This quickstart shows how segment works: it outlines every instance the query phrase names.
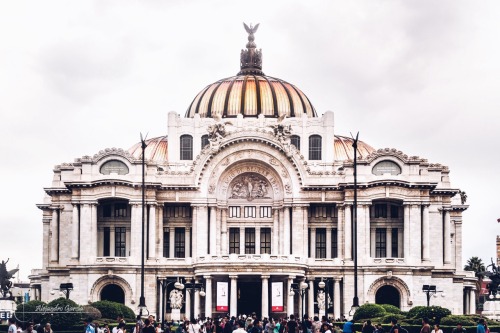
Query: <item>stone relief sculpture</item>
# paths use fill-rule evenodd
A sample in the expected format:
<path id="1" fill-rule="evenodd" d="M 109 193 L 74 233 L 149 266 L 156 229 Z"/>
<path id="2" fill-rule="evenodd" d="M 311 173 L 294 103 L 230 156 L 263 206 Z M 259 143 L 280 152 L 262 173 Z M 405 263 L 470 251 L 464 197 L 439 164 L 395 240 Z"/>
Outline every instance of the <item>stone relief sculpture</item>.
<path id="1" fill-rule="evenodd" d="M 273 128 L 273 132 L 278 141 L 282 144 L 285 149 L 286 152 L 289 152 L 291 148 L 290 141 L 290 136 L 292 132 L 291 125 L 285 125 L 284 122 L 286 118 L 286 113 L 282 113 L 278 118 L 276 124 L 271 126 L 269 126 Z"/>
<path id="2" fill-rule="evenodd" d="M 235 179 L 232 186 L 230 190 L 230 198 L 235 199 L 248 199 L 246 200 L 251 201 L 257 198 L 268 198 L 269 185 L 267 181 L 261 176 L 254 174 L 246 175 L 242 175 Z"/>
<path id="3" fill-rule="evenodd" d="M 183 299 L 183 295 L 181 291 L 176 289 L 173 289 L 170 293 L 169 297 L 170 299 L 170 305 L 172 309 L 181 309 L 182 307 Z"/>
<path id="4" fill-rule="evenodd" d="M 323 290 L 319 290 L 317 294 L 317 302 L 319 310 L 323 312 L 325 311 L 325 293 Z M 328 302 L 329 306 L 331 304 L 331 300 L 329 294 L 328 296 Z"/>
<path id="5" fill-rule="evenodd" d="M 217 113 L 213 115 L 213 119 L 215 120 L 215 124 L 208 126 L 207 129 L 210 142 L 214 142 L 218 141 L 224 137 L 227 133 L 226 129 L 226 125 L 232 125 L 232 123 L 228 121 L 222 121 L 222 118 L 220 114 Z"/>

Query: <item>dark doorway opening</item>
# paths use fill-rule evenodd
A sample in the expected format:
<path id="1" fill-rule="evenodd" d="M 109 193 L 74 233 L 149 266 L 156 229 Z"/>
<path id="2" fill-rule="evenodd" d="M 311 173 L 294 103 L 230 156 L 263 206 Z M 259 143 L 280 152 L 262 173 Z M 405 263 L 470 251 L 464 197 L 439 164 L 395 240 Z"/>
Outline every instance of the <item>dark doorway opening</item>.
<path id="1" fill-rule="evenodd" d="M 262 291 L 262 282 L 238 282 L 238 301 L 237 306 L 238 314 L 244 314 L 248 315 L 254 312 L 259 316 L 261 315 Z"/>
<path id="2" fill-rule="evenodd" d="M 104 300 L 111 301 L 124 304 L 125 302 L 125 295 L 123 289 L 119 286 L 115 284 L 109 284 L 102 289 L 101 294 L 101 300 Z"/>
<path id="3" fill-rule="evenodd" d="M 394 287 L 389 285 L 385 285 L 378 289 L 375 296 L 375 303 L 378 304 L 388 304 L 393 305 L 399 308 L 400 308 L 400 295 L 398 290 Z"/>

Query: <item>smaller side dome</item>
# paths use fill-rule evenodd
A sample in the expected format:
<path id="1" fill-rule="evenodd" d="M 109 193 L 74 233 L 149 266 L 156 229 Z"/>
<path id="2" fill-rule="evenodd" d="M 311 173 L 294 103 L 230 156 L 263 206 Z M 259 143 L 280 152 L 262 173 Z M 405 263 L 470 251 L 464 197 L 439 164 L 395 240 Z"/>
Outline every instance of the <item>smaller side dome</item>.
<path id="1" fill-rule="evenodd" d="M 145 150 L 145 160 L 150 160 L 154 162 L 166 162 L 168 159 L 168 143 L 167 136 L 163 136 L 159 137 L 153 138 L 146 140 L 147 146 Z M 128 151 L 134 158 L 138 159 L 142 159 L 142 153 L 141 142 L 138 142 L 128 149 Z"/>
<path id="2" fill-rule="evenodd" d="M 353 139 L 348 137 L 344 136 L 335 135 L 334 146 L 335 160 L 354 160 L 354 149 L 352 145 L 354 141 Z M 362 141 L 358 141 L 358 145 L 357 154 L 360 158 L 364 158 L 370 154 L 376 151 L 376 150 L 368 144 Z"/>

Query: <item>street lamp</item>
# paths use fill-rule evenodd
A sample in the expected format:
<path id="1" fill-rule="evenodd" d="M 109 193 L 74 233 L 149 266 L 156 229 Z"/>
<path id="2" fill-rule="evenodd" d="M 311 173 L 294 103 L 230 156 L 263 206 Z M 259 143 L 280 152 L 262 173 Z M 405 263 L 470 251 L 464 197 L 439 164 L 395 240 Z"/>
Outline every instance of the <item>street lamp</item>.
<path id="1" fill-rule="evenodd" d="M 141 132 L 140 138 L 141 137 L 142 161 L 142 182 L 141 186 L 142 194 L 142 228 L 141 251 L 141 292 L 139 302 L 139 315 L 142 316 L 143 310 L 147 310 L 145 302 L 144 291 L 144 271 L 145 249 L 144 243 L 145 233 L 145 150 L 147 146 L 145 137 L 144 139 Z"/>
<path id="2" fill-rule="evenodd" d="M 434 295 L 434 297 L 437 297 L 437 293 L 442 293 L 441 296 L 444 297 L 445 297 L 445 292 L 443 291 L 439 291 L 437 290 L 435 285 L 423 285 L 422 290 L 426 295 L 427 301 L 427 307 L 431 306 L 430 305 L 430 299 L 431 295 Z"/>
<path id="3" fill-rule="evenodd" d="M 289 293 L 290 296 L 294 296 L 296 291 L 297 292 L 298 292 L 301 298 L 302 306 L 301 316 L 301 320 L 303 320 L 305 303 L 305 297 L 304 297 L 307 287 L 308 289 L 308 284 L 304 281 L 300 282 L 302 283 L 292 283 L 291 286 Z"/>
<path id="4" fill-rule="evenodd" d="M 160 285 L 162 288 L 162 307 L 161 320 L 162 318 L 161 324 L 163 328 L 165 320 L 166 302 L 166 293 L 168 289 L 168 286 L 174 283 L 174 288 L 180 290 L 184 289 L 184 284 L 183 284 L 179 282 L 179 278 L 170 278 L 167 277 L 163 278 L 158 278 Z"/>
<path id="5" fill-rule="evenodd" d="M 328 320 L 329 297 L 329 286 L 332 279 L 328 278 L 324 278 L 322 277 L 320 282 L 318 283 L 318 287 L 321 289 L 325 289 L 325 298 L 324 302 L 325 310 L 325 315 Z"/>
<path id="6" fill-rule="evenodd" d="M 353 314 L 359 306 L 358 289 L 358 279 L 357 274 L 358 276 L 357 268 L 358 270 L 357 259 L 357 145 L 358 143 L 359 131 L 354 139 L 353 137 L 353 142 L 352 146 L 354 150 L 354 203 L 353 207 L 354 211 L 353 218 L 353 246 L 354 268 L 354 291 L 353 304 L 351 310 Z"/>
<path id="7" fill-rule="evenodd" d="M 190 308 L 191 322 L 194 322 L 196 319 L 194 315 L 194 295 L 195 291 L 200 291 L 200 293 L 199 293 L 201 297 L 205 297 L 206 293 L 205 295 L 204 287 L 202 283 L 192 282 L 187 282 L 189 283 L 184 283 L 183 285 L 190 294 Z"/>

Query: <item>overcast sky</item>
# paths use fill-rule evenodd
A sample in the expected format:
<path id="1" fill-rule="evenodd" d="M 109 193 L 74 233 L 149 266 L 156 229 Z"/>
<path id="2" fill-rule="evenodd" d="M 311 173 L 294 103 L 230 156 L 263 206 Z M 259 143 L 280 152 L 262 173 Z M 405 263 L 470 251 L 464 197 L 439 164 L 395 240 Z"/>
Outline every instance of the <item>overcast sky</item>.
<path id="1" fill-rule="evenodd" d="M 376 148 L 396 148 L 409 155 L 417 155 L 450 167 L 452 186 L 467 192 L 469 208 L 464 214 L 464 263 L 470 256 L 479 256 L 487 263 L 495 254 L 495 240 L 500 228 L 496 220 L 500 215 L 500 151 L 500 1 L 151 1 L 0 1 L 0 143 L 2 184 L 0 218 L 3 234 L 0 244 L 0 260 L 10 258 L 8 269 L 20 266 L 22 278 L 26 278 L 32 268 L 42 268 L 42 212 L 34 206 L 45 198 L 43 188 L 51 185 L 53 166 L 110 147 L 128 148 L 138 141 L 140 131 L 152 137 L 166 134 L 167 113 L 173 109 L 183 115 L 195 95 L 206 85 L 239 72 L 239 54 L 248 39 L 241 22 L 260 24 L 255 41 L 263 51 L 263 69 L 266 74 L 284 79 L 302 89 L 320 114 L 328 110 L 335 111 L 336 134 L 346 135 L 359 130 L 361 139 Z"/>

